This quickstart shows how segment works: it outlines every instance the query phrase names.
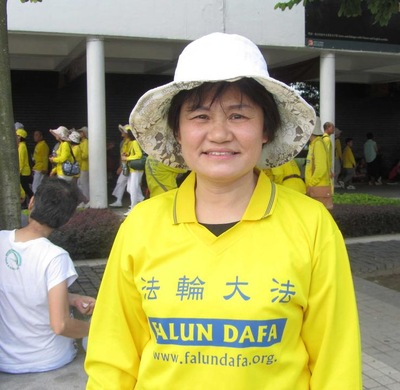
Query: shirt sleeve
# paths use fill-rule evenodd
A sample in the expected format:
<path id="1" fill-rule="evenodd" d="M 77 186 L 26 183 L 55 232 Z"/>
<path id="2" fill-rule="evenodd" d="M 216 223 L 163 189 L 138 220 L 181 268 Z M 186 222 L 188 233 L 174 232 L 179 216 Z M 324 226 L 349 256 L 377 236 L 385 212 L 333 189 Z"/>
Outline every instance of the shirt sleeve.
<path id="1" fill-rule="evenodd" d="M 351 389 L 362 390 L 361 347 L 360 334 L 357 309 L 352 278 L 346 248 L 340 231 L 335 227 L 330 233 L 325 227 L 335 226 L 333 222 L 323 221 L 324 226 L 317 235 L 308 305 L 305 311 L 302 336 L 309 355 L 309 368 L 312 374 L 311 376 L 310 389 Z"/>
<path id="2" fill-rule="evenodd" d="M 56 163 L 62 163 L 68 160 L 68 161 L 72 162 L 73 160 L 71 153 L 70 147 L 67 141 L 64 141 L 60 146 L 60 154 L 57 156 L 53 158 L 53 162 Z"/>
<path id="3" fill-rule="evenodd" d="M 70 287 L 75 280 L 76 280 L 78 276 L 72 261 L 69 255 L 66 252 L 59 255 L 53 259 L 49 264 L 46 270 L 47 286 L 48 291 L 55 286 L 66 280 L 67 282 L 67 287 Z"/>
<path id="4" fill-rule="evenodd" d="M 109 257 L 105 272 L 103 277 L 91 323 L 85 366 L 88 377 L 87 390 L 96 389 L 94 390 L 105 389 L 110 390 L 133 389 L 137 381 L 138 373 L 142 352 L 150 337 L 150 333 L 146 317 L 141 304 L 141 296 L 135 285 L 133 274 L 134 269 L 133 260 L 128 251 L 133 244 L 131 234 L 128 230 L 126 224 L 123 224 L 117 236 Z"/>

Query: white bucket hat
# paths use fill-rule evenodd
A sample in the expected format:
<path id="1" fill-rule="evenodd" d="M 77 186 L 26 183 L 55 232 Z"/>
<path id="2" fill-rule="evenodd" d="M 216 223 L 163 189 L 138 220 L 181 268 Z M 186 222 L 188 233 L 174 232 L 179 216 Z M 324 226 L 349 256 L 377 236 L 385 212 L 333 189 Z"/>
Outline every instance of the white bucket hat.
<path id="1" fill-rule="evenodd" d="M 76 144 L 79 144 L 81 141 L 81 137 L 78 131 L 74 130 L 69 134 L 69 140 Z"/>
<path id="2" fill-rule="evenodd" d="M 176 168 L 188 168 L 181 153 L 181 148 L 167 122 L 167 118 L 172 98 L 181 91 L 196 88 L 205 82 L 236 81 L 244 77 L 252 78 L 261 84 L 273 95 L 281 117 L 281 126 L 277 131 L 273 141 L 264 145 L 258 167 L 263 168 L 278 166 L 292 159 L 301 151 L 308 141 L 315 125 L 315 110 L 301 98 L 299 94 L 285 84 L 270 77 L 268 71 L 266 61 L 257 46 L 247 38 L 238 35 L 221 33 L 212 33 L 192 42 L 184 49 L 179 58 L 173 82 L 153 89 L 144 94 L 139 100 L 131 113 L 129 121 L 134 135 L 145 152 L 150 156 L 168 166 Z"/>
<path id="3" fill-rule="evenodd" d="M 131 130 L 131 126 L 129 124 L 123 125 L 119 124 L 118 127 L 120 132 L 123 133 L 127 134 L 128 130 Z"/>
<path id="4" fill-rule="evenodd" d="M 69 131 L 66 127 L 62 126 L 60 126 L 56 129 L 50 129 L 50 133 L 54 135 L 55 137 L 57 136 L 63 140 L 66 141 L 68 140 L 69 132 Z"/>
<path id="5" fill-rule="evenodd" d="M 320 117 L 316 117 L 315 127 L 314 128 L 312 134 L 316 136 L 321 136 L 325 133 L 322 130 L 322 126 L 321 122 Z"/>
<path id="6" fill-rule="evenodd" d="M 84 126 L 78 129 L 77 130 L 78 133 L 83 132 L 86 138 L 87 136 L 88 138 L 88 127 L 86 126 Z"/>

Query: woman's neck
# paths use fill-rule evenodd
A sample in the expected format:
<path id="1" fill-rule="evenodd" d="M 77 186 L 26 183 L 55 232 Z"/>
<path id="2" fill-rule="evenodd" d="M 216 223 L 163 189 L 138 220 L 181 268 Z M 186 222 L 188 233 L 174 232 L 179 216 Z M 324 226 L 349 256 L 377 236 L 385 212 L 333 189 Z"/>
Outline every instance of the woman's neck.
<path id="1" fill-rule="evenodd" d="M 54 229 L 46 225 L 43 225 L 36 221 L 30 218 L 28 225 L 20 229 L 16 230 L 15 237 L 15 242 L 25 242 L 39 238 L 47 238 L 51 233 Z"/>
<path id="2" fill-rule="evenodd" d="M 247 175 L 240 179 L 229 185 L 216 182 L 212 182 L 204 180 L 200 177 L 196 177 L 196 187 L 195 191 L 196 199 L 196 215 L 199 222 L 207 224 L 220 224 L 240 221 L 250 201 L 256 185 L 258 177 L 254 172 L 252 175 Z"/>

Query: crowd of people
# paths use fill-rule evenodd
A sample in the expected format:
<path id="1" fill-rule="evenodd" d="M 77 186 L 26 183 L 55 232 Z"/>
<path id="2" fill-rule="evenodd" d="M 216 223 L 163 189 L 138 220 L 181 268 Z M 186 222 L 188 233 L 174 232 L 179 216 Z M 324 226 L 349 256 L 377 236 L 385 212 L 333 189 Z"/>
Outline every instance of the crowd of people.
<path id="1" fill-rule="evenodd" d="M 89 167 L 88 128 L 85 126 L 76 130 L 75 128 L 69 129 L 63 126 L 49 130 L 56 140 L 51 152 L 48 144 L 44 139 L 42 131 L 38 130 L 33 132 L 33 139 L 35 143 L 33 152 L 30 157 L 26 143 L 26 139 L 30 136 L 22 123 L 16 122 L 15 127 L 18 150 L 21 191 L 21 202 L 24 209 L 28 208 L 29 201 L 35 193 L 43 179 L 47 176 L 56 176 L 61 179 L 68 181 L 75 181 L 79 189 L 80 197 L 78 208 L 88 208 L 90 203 L 89 184 Z M 71 175 L 64 170 L 64 163 L 68 161 L 72 164 L 76 162 L 79 168 L 77 174 Z"/>

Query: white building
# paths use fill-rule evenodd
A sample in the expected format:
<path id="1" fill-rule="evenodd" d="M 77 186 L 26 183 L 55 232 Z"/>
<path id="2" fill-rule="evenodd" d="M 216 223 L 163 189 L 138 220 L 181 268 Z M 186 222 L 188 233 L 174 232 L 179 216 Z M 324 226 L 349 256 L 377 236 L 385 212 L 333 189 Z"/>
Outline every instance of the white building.
<path id="1" fill-rule="evenodd" d="M 40 4 L 22 3 L 18 0 L 8 0 L 8 17 L 10 64 L 12 71 L 50 71 L 65 75 L 70 81 L 86 73 L 87 79 L 87 121 L 90 133 L 91 207 L 107 207 L 105 150 L 106 140 L 106 111 L 105 74 L 172 75 L 180 52 L 187 42 L 214 31 L 242 34 L 254 41 L 261 49 L 271 70 L 277 69 L 315 59 L 320 63 L 319 73 L 322 122 L 335 120 L 335 83 L 342 82 L 373 84 L 396 82 L 400 81 L 400 60 L 398 51 L 390 53 L 326 49 L 306 46 L 305 13 L 303 6 L 298 6 L 289 11 L 274 10 L 275 0 L 53 0 L 44 0 Z"/>

